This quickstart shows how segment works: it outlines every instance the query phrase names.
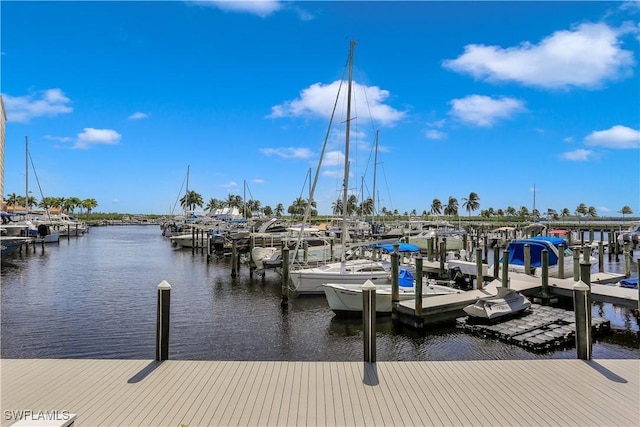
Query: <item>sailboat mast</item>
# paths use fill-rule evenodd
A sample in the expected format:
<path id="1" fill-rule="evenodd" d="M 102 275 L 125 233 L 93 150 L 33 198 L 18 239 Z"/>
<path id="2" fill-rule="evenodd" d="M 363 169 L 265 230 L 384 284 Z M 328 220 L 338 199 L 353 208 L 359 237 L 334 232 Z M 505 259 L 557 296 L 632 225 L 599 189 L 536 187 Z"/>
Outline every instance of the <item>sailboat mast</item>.
<path id="1" fill-rule="evenodd" d="M 28 181 L 29 159 L 28 142 L 28 138 L 29 137 L 25 136 L 25 214 L 28 214 L 28 200 L 29 202 L 28 196 L 29 192 L 28 187 L 29 189 Z"/>
<path id="2" fill-rule="evenodd" d="M 373 206 L 372 219 L 374 218 L 377 211 L 376 206 L 376 181 L 377 171 L 376 173 L 377 164 L 378 144 L 379 130 L 376 130 L 375 145 L 374 163 L 373 180 Z"/>
<path id="3" fill-rule="evenodd" d="M 351 111 L 352 76 L 353 68 L 353 51 L 356 43 L 355 41 L 350 41 L 349 62 L 348 86 L 347 95 L 347 113 L 345 137 L 345 158 L 344 171 L 343 194 L 343 217 L 341 233 L 341 241 L 343 254 L 345 248 L 347 229 L 347 204 L 348 188 L 349 166 L 349 146 Z"/>

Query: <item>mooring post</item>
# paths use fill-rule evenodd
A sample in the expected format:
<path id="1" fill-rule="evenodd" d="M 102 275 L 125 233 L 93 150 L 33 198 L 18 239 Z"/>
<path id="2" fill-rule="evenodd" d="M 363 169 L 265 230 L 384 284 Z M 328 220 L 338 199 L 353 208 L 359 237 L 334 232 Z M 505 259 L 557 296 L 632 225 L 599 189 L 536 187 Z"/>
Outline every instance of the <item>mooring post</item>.
<path id="1" fill-rule="evenodd" d="M 309 247 L 308 241 L 305 240 L 303 243 L 303 261 L 305 265 L 308 263 Z"/>
<path id="2" fill-rule="evenodd" d="M 599 272 L 602 273 L 604 272 L 604 244 L 602 240 L 600 240 L 598 244 L 598 256 L 599 268 Z"/>
<path id="3" fill-rule="evenodd" d="M 211 254 L 211 236 L 212 238 L 211 231 L 207 233 L 206 242 L 206 262 L 208 263 L 210 262 Z"/>
<path id="4" fill-rule="evenodd" d="M 576 328 L 576 340 L 577 358 L 584 360 L 591 360 L 592 356 L 591 311 L 591 307 L 590 286 L 581 281 L 573 286 L 574 307 Z"/>
<path id="5" fill-rule="evenodd" d="M 508 250 L 506 248 L 503 250 L 502 265 L 502 287 L 507 288 L 509 287 L 508 276 L 509 254 Z"/>
<path id="6" fill-rule="evenodd" d="M 422 297 L 423 281 L 423 259 L 421 254 L 418 254 L 415 260 L 416 266 L 415 289 L 415 317 L 421 319 L 423 311 Z"/>
<path id="7" fill-rule="evenodd" d="M 493 278 L 496 279 L 499 277 L 499 270 L 500 250 L 501 248 L 499 244 L 495 244 L 493 256 L 494 256 L 494 267 Z"/>
<path id="8" fill-rule="evenodd" d="M 580 280 L 584 283 L 589 286 L 591 286 L 590 273 L 591 268 L 591 264 L 588 262 L 582 262 L 580 263 L 580 267 L 581 275 Z"/>
<path id="9" fill-rule="evenodd" d="M 196 239 L 196 235 L 195 237 L 196 230 L 194 226 L 192 226 L 191 231 L 191 243 L 192 255 L 195 254 L 195 249 L 196 243 L 195 245 Z"/>
<path id="10" fill-rule="evenodd" d="M 163 280 L 157 287 L 157 316 L 156 351 L 156 360 L 161 361 L 168 360 L 169 337 L 170 321 L 170 298 L 171 286 L 167 281 Z"/>
<path id="11" fill-rule="evenodd" d="M 546 248 L 541 251 L 542 259 L 541 285 L 542 298 L 549 298 L 549 253 Z"/>
<path id="12" fill-rule="evenodd" d="M 444 240 L 440 242 L 439 249 L 440 247 L 440 251 L 439 277 L 441 278 L 445 277 L 445 268 L 446 246 L 446 241 L 443 239 Z"/>
<path id="13" fill-rule="evenodd" d="M 625 273 L 625 277 L 630 279 L 631 275 L 631 263 L 630 246 L 630 242 L 624 242 L 624 251 Z"/>
<path id="14" fill-rule="evenodd" d="M 367 280 L 362 287 L 363 303 L 364 354 L 364 361 L 370 363 L 376 363 L 376 286 L 369 280 Z"/>
<path id="15" fill-rule="evenodd" d="M 580 280 L 580 253 L 577 249 L 573 251 L 573 278 L 576 282 Z"/>
<path id="16" fill-rule="evenodd" d="M 289 248 L 284 245 L 281 251 L 282 255 L 282 281 L 281 286 L 282 300 L 281 305 L 285 306 L 288 305 L 288 300 L 289 278 Z"/>
<path id="17" fill-rule="evenodd" d="M 531 264 L 530 245 L 525 243 L 524 248 L 524 273 L 527 275 L 531 275 Z"/>
<path id="18" fill-rule="evenodd" d="M 562 243 L 558 245 L 558 276 L 560 279 L 564 279 L 565 277 L 564 262 L 564 251 L 565 247 Z"/>
<path id="19" fill-rule="evenodd" d="M 69 242 L 70 238 L 70 224 L 67 224 L 67 239 Z"/>
<path id="20" fill-rule="evenodd" d="M 399 261 L 399 256 L 398 252 L 394 250 L 391 254 L 391 277 L 392 299 L 392 319 L 396 319 L 396 307 L 399 302 L 399 267 L 398 269 Z"/>
<path id="21" fill-rule="evenodd" d="M 476 276 L 476 286 L 478 290 L 482 290 L 483 288 L 483 278 L 484 280 L 483 271 L 483 267 L 482 248 L 478 247 L 477 249 L 476 247 L 476 269 L 477 267 Z"/>
<path id="22" fill-rule="evenodd" d="M 234 278 L 237 276 L 237 262 L 238 258 L 237 243 L 235 239 L 233 239 L 232 242 L 232 252 L 231 273 L 231 277 Z"/>

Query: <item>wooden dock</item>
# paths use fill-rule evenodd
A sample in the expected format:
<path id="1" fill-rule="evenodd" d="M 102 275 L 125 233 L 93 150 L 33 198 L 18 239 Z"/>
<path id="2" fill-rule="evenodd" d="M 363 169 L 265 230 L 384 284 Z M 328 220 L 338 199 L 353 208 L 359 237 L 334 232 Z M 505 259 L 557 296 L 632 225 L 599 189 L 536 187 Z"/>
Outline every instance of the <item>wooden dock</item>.
<path id="1" fill-rule="evenodd" d="M 175 361 L 155 362 L 146 360 L 0 359 L 2 426 L 8 426 L 18 421 L 11 415 L 21 410 L 48 411 L 77 414 L 75 426 L 360 426 L 366 425 L 423 426 L 636 426 L 640 417 L 640 360 L 509 360 L 414 362 L 293 362 Z"/>

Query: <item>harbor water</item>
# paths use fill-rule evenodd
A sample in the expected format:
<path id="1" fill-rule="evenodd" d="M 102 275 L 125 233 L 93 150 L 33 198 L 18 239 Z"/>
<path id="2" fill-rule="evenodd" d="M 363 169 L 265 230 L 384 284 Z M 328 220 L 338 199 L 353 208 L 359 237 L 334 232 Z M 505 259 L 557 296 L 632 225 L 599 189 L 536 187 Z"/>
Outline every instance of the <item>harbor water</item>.
<path id="1" fill-rule="evenodd" d="M 169 358 L 185 360 L 296 361 L 363 361 L 363 329 L 361 320 L 336 318 L 323 297 L 291 297 L 284 309 L 281 304 L 281 277 L 273 270 L 267 271 L 264 283 L 259 276 L 250 277 L 248 266 L 243 265 L 234 279 L 231 275 L 230 259 L 213 259 L 208 263 L 205 255 L 172 246 L 157 225 L 94 227 L 83 237 L 62 238 L 59 244 L 36 245 L 35 250 L 13 257 L 1 267 L 1 358 L 74 358 L 153 359 L 155 355 L 157 285 L 165 280 L 171 284 L 171 317 Z M 577 358 L 575 348 L 537 353 L 493 339 L 478 337 L 452 325 L 435 327 L 423 333 L 395 328 L 389 319 L 379 318 L 378 322 L 377 360 L 386 361 Z M 593 343 L 593 358 L 638 358 L 638 322 L 629 309 L 603 304 L 593 306 L 593 315 L 610 319 L 612 331 Z M 624 272 L 624 262 L 607 262 L 604 271 Z M 634 262 L 632 272 L 638 271 Z"/>

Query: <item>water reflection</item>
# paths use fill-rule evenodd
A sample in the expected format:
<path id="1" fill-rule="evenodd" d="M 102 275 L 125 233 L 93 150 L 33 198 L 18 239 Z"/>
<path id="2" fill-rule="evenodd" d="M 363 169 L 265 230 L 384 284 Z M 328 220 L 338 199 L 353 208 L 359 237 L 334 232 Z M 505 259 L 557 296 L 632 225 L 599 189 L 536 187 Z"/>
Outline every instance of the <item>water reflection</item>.
<path id="1" fill-rule="evenodd" d="M 94 227 L 89 234 L 19 256 L 2 266 L 1 301 L 1 356 L 7 358 L 113 358 L 152 359 L 155 354 L 155 326 L 157 286 L 164 279 L 172 285 L 171 307 L 170 358 L 197 360 L 289 360 L 312 361 L 363 361 L 363 328 L 361 318 L 342 319 L 334 316 L 323 297 L 290 297 L 286 306 L 282 307 L 281 278 L 273 271 L 268 271 L 264 279 L 258 276 L 251 278 L 246 266 L 241 266 L 237 277 L 232 278 L 229 258 L 207 262 L 206 256 L 174 248 L 155 226 Z M 395 327 L 389 317 L 377 319 L 377 360 L 445 360 L 575 358 L 574 348 L 538 355 L 498 341 L 471 335 L 453 326 L 434 327 L 424 332 Z M 609 319 L 617 331 L 594 343 L 594 358 L 638 358 L 638 323 L 629 310 L 607 304 L 596 304 L 593 314 Z"/>

